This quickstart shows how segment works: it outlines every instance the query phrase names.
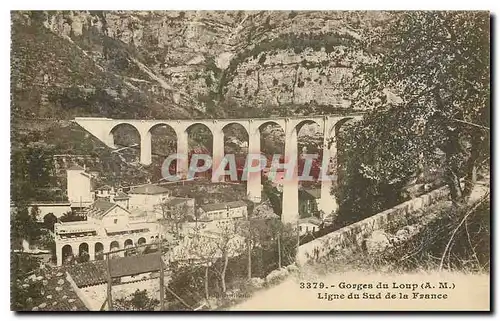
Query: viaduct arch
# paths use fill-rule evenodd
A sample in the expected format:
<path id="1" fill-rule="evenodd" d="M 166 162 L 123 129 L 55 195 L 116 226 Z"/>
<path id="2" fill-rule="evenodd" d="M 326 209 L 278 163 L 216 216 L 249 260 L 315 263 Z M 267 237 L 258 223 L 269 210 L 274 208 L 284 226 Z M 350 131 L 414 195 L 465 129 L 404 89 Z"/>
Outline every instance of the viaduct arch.
<path id="1" fill-rule="evenodd" d="M 260 143 L 260 129 L 263 125 L 271 123 L 278 125 L 285 132 L 285 149 L 284 156 L 285 160 L 298 159 L 298 145 L 297 136 L 301 126 L 306 123 L 315 123 L 319 125 L 320 130 L 323 134 L 323 168 L 333 169 L 336 165 L 337 149 L 335 138 L 340 127 L 345 123 L 352 120 L 358 120 L 362 119 L 362 114 L 350 114 L 352 115 L 274 118 L 232 119 L 190 120 L 136 120 L 84 117 L 76 117 L 75 122 L 111 148 L 115 148 L 112 130 L 118 125 L 125 124 L 135 127 L 140 137 L 140 162 L 145 165 L 150 165 L 152 161 L 151 144 L 151 130 L 158 125 L 165 125 L 173 129 L 176 135 L 177 143 L 177 154 L 188 155 L 188 129 L 195 124 L 200 124 L 206 126 L 212 134 L 213 141 L 212 152 L 213 169 L 218 168 L 224 157 L 224 134 L 223 129 L 230 124 L 239 124 L 245 129 L 249 136 L 248 147 L 248 154 L 260 154 L 261 150 Z M 295 223 L 298 219 L 298 179 L 284 180 L 283 191 L 283 207 L 282 222 Z M 329 180 L 321 180 L 321 195 L 319 208 L 328 213 L 337 209 L 336 200 L 329 194 L 333 182 Z M 249 174 L 247 182 L 247 195 L 252 201 L 261 202 L 261 173 Z M 187 175 L 189 165 L 187 160 L 177 161 L 177 175 L 183 177 Z M 213 177 L 213 182 L 217 182 L 217 177 Z M 329 143 L 331 139 L 334 143 Z"/>

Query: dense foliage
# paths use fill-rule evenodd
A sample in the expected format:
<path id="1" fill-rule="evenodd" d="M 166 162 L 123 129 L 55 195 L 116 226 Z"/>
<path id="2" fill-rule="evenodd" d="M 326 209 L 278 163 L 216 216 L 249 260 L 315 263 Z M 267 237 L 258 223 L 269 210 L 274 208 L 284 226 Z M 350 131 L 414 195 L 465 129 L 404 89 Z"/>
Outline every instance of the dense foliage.
<path id="1" fill-rule="evenodd" d="M 113 302 L 114 306 L 114 310 L 119 311 L 152 311 L 156 310 L 159 306 L 159 300 L 154 298 L 150 297 L 146 290 L 137 290 L 128 297 L 124 298 L 120 298 Z"/>
<path id="2" fill-rule="evenodd" d="M 345 252 L 335 251 L 330 255 L 324 265 L 316 265 L 320 269 L 325 269 L 329 272 L 333 267 L 336 273 L 355 270 L 376 271 L 383 271 L 387 273 L 420 273 L 442 269 L 453 270 L 469 273 L 489 273 L 491 259 L 490 252 L 491 248 L 490 241 L 490 207 L 488 202 L 481 202 L 469 210 L 467 216 L 460 226 L 461 217 L 449 217 L 449 207 L 444 204 L 438 204 L 426 210 L 426 216 L 432 218 L 415 237 L 390 247 L 385 250 L 374 255 L 368 255 L 360 249 Z"/>
<path id="3" fill-rule="evenodd" d="M 478 168 L 489 156 L 489 119 L 490 115 L 489 58 L 489 17 L 487 13 L 477 12 L 416 12 L 395 13 L 390 22 L 367 31 L 357 42 L 358 48 L 365 48 L 362 60 L 355 67 L 347 93 L 352 101 L 352 105 L 369 107 L 372 111 L 360 123 L 348 126 L 339 139 L 341 148 L 338 188 L 336 192 L 340 201 L 340 221 L 346 223 L 361 219 L 390 206 L 400 201 L 403 188 L 425 174 L 425 170 L 443 173 L 455 204 L 463 203 L 471 189 Z M 460 177 L 466 177 L 466 185 L 463 189 L 459 183 Z M 352 50 L 345 55 L 359 54 Z"/>
<path id="4" fill-rule="evenodd" d="M 282 192 L 280 191 L 275 187 L 271 185 L 270 181 L 265 179 L 262 184 L 263 186 L 263 193 L 265 196 L 269 201 L 273 209 L 274 213 L 280 216 L 282 215 Z"/>
<path id="5" fill-rule="evenodd" d="M 228 251 L 238 255 L 231 255 L 227 258 L 213 253 L 211 257 L 199 253 L 198 257 L 205 260 L 203 264 L 193 264 L 189 262 L 180 263 L 172 266 L 172 277 L 168 285 L 170 291 L 166 292 L 166 298 L 168 302 L 168 310 L 189 310 L 207 302 L 212 298 L 225 299 L 229 292 L 236 291 L 245 292 L 249 284 L 249 278 L 264 278 L 271 272 L 279 268 L 292 264 L 295 260 L 295 255 L 297 244 L 297 232 L 290 226 L 283 225 L 279 219 L 251 219 L 240 226 L 240 233 L 246 239 L 245 246 L 239 249 L 239 253 Z"/>

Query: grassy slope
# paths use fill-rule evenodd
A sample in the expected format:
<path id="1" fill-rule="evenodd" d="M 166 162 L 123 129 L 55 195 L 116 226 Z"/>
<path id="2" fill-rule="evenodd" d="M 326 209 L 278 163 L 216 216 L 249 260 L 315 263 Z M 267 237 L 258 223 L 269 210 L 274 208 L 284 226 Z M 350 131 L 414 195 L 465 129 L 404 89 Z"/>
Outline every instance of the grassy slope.
<path id="1" fill-rule="evenodd" d="M 12 24 L 11 85 L 12 97 L 11 114 L 12 152 L 23 149 L 26 144 L 42 141 L 50 147 L 49 155 L 58 154 L 95 155 L 98 160 L 89 165 L 109 174 L 105 179 L 117 182 L 132 183 L 144 180 L 147 172 L 123 162 L 117 157 L 112 155 L 105 145 L 74 123 L 53 121 L 55 119 L 70 119 L 75 116 L 134 117 L 150 117 L 157 107 L 165 108 L 161 106 L 149 96 L 139 91 L 133 92 L 119 77 L 102 69 L 76 45 L 52 33 L 42 26 L 34 24 L 28 25 L 16 21 Z M 127 96 L 113 97 L 104 90 L 109 89 L 119 93 L 124 92 L 124 88 L 129 88 Z M 52 119 L 40 120 L 39 117 Z M 137 155 L 129 155 L 131 159 Z M 63 184 L 65 179 L 61 178 Z"/>
<path id="2" fill-rule="evenodd" d="M 12 115 L 23 117 L 47 117 L 63 119 L 70 119 L 77 115 L 116 117 L 136 117 L 147 118 L 161 116 L 169 118 L 183 116 L 185 112 L 176 108 L 171 108 L 172 104 L 167 101 L 159 104 L 151 94 L 138 88 L 134 89 L 124 81 L 122 77 L 96 64 L 94 60 L 78 46 L 69 40 L 57 36 L 33 20 L 32 26 L 15 21 L 12 26 L 12 55 L 11 59 L 12 71 L 11 84 L 12 88 Z"/>

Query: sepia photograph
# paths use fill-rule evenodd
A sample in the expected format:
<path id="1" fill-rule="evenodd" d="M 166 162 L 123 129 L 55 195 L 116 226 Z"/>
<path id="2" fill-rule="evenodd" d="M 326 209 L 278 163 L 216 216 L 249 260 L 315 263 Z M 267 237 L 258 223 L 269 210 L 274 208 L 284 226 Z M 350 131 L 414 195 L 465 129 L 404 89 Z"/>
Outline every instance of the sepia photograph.
<path id="1" fill-rule="evenodd" d="M 30 11 L 12 10 L 10 18 L 10 311 L 490 311 L 491 222 L 490 193 L 491 148 L 490 35 L 490 11 L 448 11 L 178 10 L 124 11 L 68 10 Z"/>

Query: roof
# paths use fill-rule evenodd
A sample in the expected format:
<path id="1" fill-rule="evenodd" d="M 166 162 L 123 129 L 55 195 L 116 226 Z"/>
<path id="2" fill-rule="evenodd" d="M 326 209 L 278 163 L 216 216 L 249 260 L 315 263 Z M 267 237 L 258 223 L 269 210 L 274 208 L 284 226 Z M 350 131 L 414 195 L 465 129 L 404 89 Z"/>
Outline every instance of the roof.
<path id="1" fill-rule="evenodd" d="M 299 224 L 307 223 L 319 226 L 320 224 L 321 226 L 322 221 L 318 218 L 314 216 L 310 216 L 312 217 L 308 217 L 299 219 Z"/>
<path id="2" fill-rule="evenodd" d="M 55 202 L 47 201 L 35 201 L 33 202 L 28 204 L 28 206 L 36 206 L 40 207 L 49 206 L 66 206 L 68 207 L 72 204 L 69 202 L 63 202 L 53 201 Z"/>
<path id="3" fill-rule="evenodd" d="M 132 256 L 122 257 L 110 260 L 110 273 L 112 277 L 118 277 L 127 276 L 151 272 L 160 271 L 160 259 L 157 253 L 151 253 L 138 256 Z M 165 269 L 166 267 L 165 263 L 161 260 Z"/>
<path id="4" fill-rule="evenodd" d="M 138 224 L 133 224 L 135 225 L 116 226 L 112 226 L 108 227 L 105 228 L 107 234 L 112 233 L 117 233 L 126 231 L 130 231 L 132 232 L 136 231 L 143 230 L 147 229 L 149 232 L 149 226 L 142 226 Z"/>
<path id="5" fill-rule="evenodd" d="M 129 194 L 144 194 L 149 195 L 164 194 L 169 193 L 169 190 L 163 187 L 156 185 L 151 184 L 130 188 Z"/>
<path id="6" fill-rule="evenodd" d="M 116 200 L 125 200 L 130 198 L 127 194 L 121 191 L 117 192 L 113 199 Z"/>
<path id="7" fill-rule="evenodd" d="M 103 185 L 98 188 L 96 189 L 99 190 L 106 190 L 108 191 L 112 189 L 109 185 Z"/>
<path id="8" fill-rule="evenodd" d="M 129 213 L 126 209 L 124 209 L 118 205 L 105 200 L 97 200 L 89 207 L 89 211 L 87 213 L 87 217 L 91 217 L 97 219 L 102 219 L 109 211 L 115 207 L 119 207 L 123 209 L 125 211 Z"/>
<path id="9" fill-rule="evenodd" d="M 186 198 L 172 197 L 174 198 L 170 198 L 167 202 L 168 205 L 172 206 L 176 206 L 187 202 L 193 199 L 189 198 Z"/>
<path id="10" fill-rule="evenodd" d="M 110 259 L 110 273 L 113 278 L 133 275 L 151 272 L 159 271 L 160 267 L 160 260 L 157 253 L 152 253 L 143 255 L 123 257 Z M 75 283 L 79 288 L 102 284 L 107 282 L 107 260 L 98 260 L 77 264 L 69 267 L 68 271 Z M 164 268 L 167 268 L 166 264 L 162 261 Z"/>
<path id="11" fill-rule="evenodd" d="M 74 165 L 66 169 L 69 170 L 79 170 L 81 171 L 86 170 L 84 168 L 78 165 Z"/>
<path id="12" fill-rule="evenodd" d="M 321 197 L 321 189 L 317 189 L 319 188 L 315 189 L 306 189 L 302 190 L 302 191 L 310 196 L 315 199 L 320 199 Z"/>
<path id="13" fill-rule="evenodd" d="M 67 267 L 61 266 L 63 267 L 47 268 L 42 268 L 35 270 L 33 275 L 29 277 L 17 279 L 15 282 L 19 282 L 23 286 L 25 284 L 29 285 L 40 284 L 44 290 L 44 294 L 39 297 L 35 295 L 32 298 L 32 311 L 86 311 L 88 310 L 85 305 L 80 299 L 71 285 L 66 278 Z"/>
<path id="14" fill-rule="evenodd" d="M 58 223 L 58 224 L 56 228 L 56 233 L 59 234 L 84 233 L 89 232 L 95 232 L 97 227 L 93 224 L 89 224 L 89 222 L 85 221 L 77 221 L 75 222 L 68 222 Z"/>
<path id="15" fill-rule="evenodd" d="M 117 206 L 117 205 L 108 201 L 104 200 L 97 200 L 90 206 L 93 208 L 103 211 L 108 211 L 115 206 Z"/>
<path id="16" fill-rule="evenodd" d="M 235 201 L 231 202 L 210 204 L 201 205 L 200 207 L 206 212 L 224 210 L 229 207 L 230 208 L 234 208 L 245 207 L 248 205 L 243 201 Z"/>
<path id="17" fill-rule="evenodd" d="M 84 208 L 89 206 L 92 205 L 93 202 L 91 201 L 85 201 L 81 202 L 77 201 L 78 202 L 71 202 L 71 207 L 74 208 Z"/>
<path id="18" fill-rule="evenodd" d="M 73 265 L 69 266 L 68 272 L 77 286 L 79 288 L 101 284 L 106 283 L 107 281 L 107 269 L 105 260 L 99 260 L 95 261 L 91 261 Z"/>

